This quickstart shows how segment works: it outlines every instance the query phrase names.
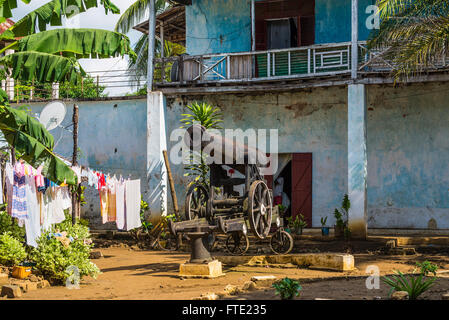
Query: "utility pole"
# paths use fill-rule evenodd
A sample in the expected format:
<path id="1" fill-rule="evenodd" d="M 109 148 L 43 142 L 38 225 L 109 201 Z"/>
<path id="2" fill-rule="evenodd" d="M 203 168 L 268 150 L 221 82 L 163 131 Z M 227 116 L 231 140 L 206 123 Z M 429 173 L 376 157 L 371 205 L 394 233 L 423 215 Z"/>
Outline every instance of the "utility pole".
<path id="1" fill-rule="evenodd" d="M 73 110 L 73 119 L 72 117 L 73 125 L 73 151 L 72 166 L 76 166 L 77 164 L 77 160 L 78 138 L 78 127 L 79 111 L 79 107 L 75 104 L 74 103 Z M 72 224 L 73 226 L 76 222 L 76 218 L 78 213 L 78 200 L 77 202 L 78 195 L 77 197 L 78 184 L 72 191 Z M 80 181 L 77 182 L 80 183 Z"/>
<path id="2" fill-rule="evenodd" d="M 154 64 L 155 39 L 156 20 L 155 7 L 155 0 L 149 0 L 149 22 L 148 45 L 148 49 L 147 84 L 147 92 L 151 92 L 153 84 Z"/>

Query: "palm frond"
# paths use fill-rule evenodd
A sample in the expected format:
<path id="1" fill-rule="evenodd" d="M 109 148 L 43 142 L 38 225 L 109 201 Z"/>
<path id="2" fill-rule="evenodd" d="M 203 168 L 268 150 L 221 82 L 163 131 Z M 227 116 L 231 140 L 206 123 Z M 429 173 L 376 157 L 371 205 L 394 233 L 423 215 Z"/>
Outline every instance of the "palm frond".
<path id="1" fill-rule="evenodd" d="M 22 52 L 29 51 L 33 51 L 61 55 L 65 57 L 72 57 L 76 59 L 85 58 L 107 58 L 128 55 L 135 60 L 135 54 L 130 45 L 128 37 L 120 33 L 106 30 L 96 29 L 72 29 L 64 28 L 46 31 L 24 37 L 4 49 L 11 49 Z"/>
<path id="2" fill-rule="evenodd" d="M 47 25 L 56 26 L 62 26 L 62 17 L 71 17 L 79 13 L 82 13 L 93 7 L 104 6 L 106 14 L 110 12 L 114 14 L 119 14 L 120 10 L 109 0 L 53 0 L 29 13 L 13 25 L 10 29 L 16 37 L 21 37 L 36 33 L 37 29 L 40 31 L 46 31 Z M 78 10 L 74 10 L 75 7 Z"/>
<path id="3" fill-rule="evenodd" d="M 149 0 L 137 0 L 122 14 L 115 27 L 115 31 L 127 34 L 130 30 L 144 18 L 149 9 Z M 167 7 L 166 0 L 155 0 L 155 6 L 156 14 L 163 12 Z"/>

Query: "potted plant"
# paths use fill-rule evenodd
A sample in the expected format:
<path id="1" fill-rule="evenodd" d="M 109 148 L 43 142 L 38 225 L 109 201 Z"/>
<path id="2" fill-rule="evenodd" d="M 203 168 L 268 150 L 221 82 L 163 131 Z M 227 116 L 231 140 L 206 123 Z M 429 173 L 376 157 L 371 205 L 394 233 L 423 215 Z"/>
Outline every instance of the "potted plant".
<path id="1" fill-rule="evenodd" d="M 329 227 L 326 227 L 327 217 L 327 216 L 325 217 L 321 217 L 320 222 L 321 220 L 322 229 L 321 227 L 322 232 L 322 236 L 329 236 Z"/>
<path id="2" fill-rule="evenodd" d="M 347 194 L 345 194 L 342 203 L 340 210 L 336 208 L 334 212 L 334 215 L 336 222 L 334 229 L 335 231 L 335 237 L 338 238 L 349 237 L 350 235 L 350 231 L 348 227 L 348 215 L 350 207 L 350 202 L 349 198 Z"/>
<path id="3" fill-rule="evenodd" d="M 280 296 L 282 300 L 292 300 L 299 295 L 302 288 L 299 283 L 299 282 L 286 277 L 286 278 L 283 279 L 277 282 L 272 285 L 275 289 L 276 294 Z"/>
<path id="4" fill-rule="evenodd" d="M 298 235 L 302 235 L 302 232 L 305 227 L 307 227 L 307 223 L 304 219 L 304 217 L 302 214 L 298 214 L 294 219 L 291 217 L 287 218 L 289 227 L 294 230 L 294 232 Z"/>

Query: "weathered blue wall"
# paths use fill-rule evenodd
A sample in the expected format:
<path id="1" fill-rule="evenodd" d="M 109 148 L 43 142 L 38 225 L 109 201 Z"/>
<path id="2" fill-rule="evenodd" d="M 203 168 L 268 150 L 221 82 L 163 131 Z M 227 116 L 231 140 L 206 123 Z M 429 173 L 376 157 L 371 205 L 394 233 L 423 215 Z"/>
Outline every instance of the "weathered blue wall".
<path id="1" fill-rule="evenodd" d="M 226 1 L 218 0 L 194 0 L 191 6 L 186 6 L 186 46 L 188 54 L 193 55 L 211 53 L 238 52 L 251 51 L 251 29 L 250 0 L 230 0 Z"/>
<path id="2" fill-rule="evenodd" d="M 427 83 L 394 88 L 390 86 L 368 86 L 367 91 L 368 214 L 368 227 L 373 228 L 425 228 L 436 225 L 440 229 L 449 229 L 449 84 Z M 222 94 L 202 96 L 179 96 L 167 97 L 167 139 L 173 130 L 180 126 L 181 114 L 186 112 L 185 106 L 195 100 L 208 102 L 221 108 L 224 114 L 224 127 L 229 128 L 279 129 L 279 153 L 313 152 L 313 227 L 320 226 L 320 217 L 329 216 L 329 224 L 333 223 L 333 209 L 340 205 L 341 199 L 347 189 L 347 87 L 330 87 L 277 94 Z M 82 152 L 80 162 L 91 167 L 114 173 L 141 179 L 145 198 L 148 191 L 146 180 L 146 130 L 147 112 L 146 99 L 91 102 L 79 102 L 80 114 L 79 144 Z M 84 209 L 86 215 L 97 225 L 100 219 L 98 191 L 89 188 L 87 194 L 88 204 Z M 172 164 L 179 204 L 182 209 L 188 180 L 184 175 L 183 166 Z M 72 153 L 72 135 L 65 132 L 55 151 L 70 158 Z M 34 113 L 39 113 L 42 108 L 42 102 L 30 105 Z M 69 111 L 63 125 L 70 125 L 72 104 L 68 103 Z M 59 128 L 52 131 L 57 142 L 60 135 Z M 169 150 L 176 143 L 168 141 Z M 173 207 L 169 196 L 169 210 Z"/>
<path id="3" fill-rule="evenodd" d="M 188 54 L 193 55 L 212 53 L 243 52 L 251 50 L 251 0 L 193 0 L 192 6 L 186 6 L 186 46 Z M 325 43 L 346 42 L 351 40 L 351 0 L 315 0 L 316 25 L 315 30 L 315 43 L 320 44 Z M 365 13 L 367 6 L 374 4 L 376 0 L 359 0 L 359 40 L 366 40 L 370 32 L 366 26 L 366 20 L 370 15 Z"/>
<path id="4" fill-rule="evenodd" d="M 351 0 L 315 0 L 315 13 L 316 17 L 315 32 L 315 43 L 320 44 L 326 43 L 345 42 L 351 41 Z M 375 4 L 376 0 L 359 0 L 359 41 L 366 40 L 371 30 L 368 30 L 366 26 L 366 20 L 370 15 L 365 13 L 367 6 Z"/>
<path id="5" fill-rule="evenodd" d="M 368 86 L 367 91 L 368 102 L 367 139 L 368 173 L 368 228 L 426 228 L 435 224 L 440 229 L 449 229 L 449 125 L 449 84 L 428 83 L 396 88 L 389 86 Z M 279 129 L 279 153 L 313 152 L 313 227 L 320 227 L 320 217 L 329 216 L 328 224 L 334 223 L 333 209 L 340 206 L 342 197 L 347 191 L 347 87 L 336 87 L 300 91 L 293 93 L 250 95 L 237 94 L 169 98 L 167 103 L 168 111 L 167 115 L 168 131 L 179 127 L 180 114 L 186 112 L 184 106 L 195 100 L 206 101 L 221 108 L 224 113 L 224 128 Z M 187 180 L 183 175 L 182 165 L 173 166 L 178 197 L 182 207 Z M 169 148 L 175 144 L 169 141 Z"/>
<path id="6" fill-rule="evenodd" d="M 449 84 L 435 84 L 414 84 L 410 86 L 396 88 L 373 86 L 368 87 L 368 189 L 369 227 L 427 228 L 436 222 L 438 228 L 449 229 Z"/>
<path id="7" fill-rule="evenodd" d="M 142 183 L 141 187 L 145 197 L 147 191 L 146 182 L 146 116 L 147 108 L 146 99 L 130 100 L 78 102 L 79 110 L 79 130 L 78 143 L 80 151 L 79 164 L 107 173 L 121 175 L 125 177 L 140 178 Z M 101 226 L 98 191 L 88 186 L 86 190 L 87 205 L 83 207 L 83 214 L 87 215 L 97 227 L 108 227 L 108 225 Z M 59 141 L 54 151 L 67 159 L 72 159 L 73 147 L 73 138 L 70 132 L 57 128 L 51 131 L 55 138 L 55 142 Z M 72 121 L 73 102 L 66 102 L 68 111 L 62 126 L 69 126 Z M 45 103 L 31 103 L 30 107 L 33 114 L 40 113 Z M 73 126 L 67 129 L 72 130 Z"/>

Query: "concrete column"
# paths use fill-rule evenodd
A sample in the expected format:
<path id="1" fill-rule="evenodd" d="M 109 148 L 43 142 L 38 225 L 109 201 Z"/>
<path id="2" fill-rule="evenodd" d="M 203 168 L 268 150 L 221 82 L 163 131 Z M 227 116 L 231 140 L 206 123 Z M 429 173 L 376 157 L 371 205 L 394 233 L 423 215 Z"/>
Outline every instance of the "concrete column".
<path id="1" fill-rule="evenodd" d="M 349 212 L 348 222 L 352 237 L 356 239 L 365 239 L 367 234 L 367 162 L 366 139 L 366 92 L 365 85 L 361 84 L 353 84 L 348 86 L 348 193 L 351 204 Z"/>
<path id="2" fill-rule="evenodd" d="M 167 174 L 163 156 L 163 150 L 167 150 L 165 112 L 166 114 L 166 102 L 165 98 L 161 92 L 149 92 L 147 98 L 147 181 L 149 188 L 149 195 L 147 200 L 150 210 L 150 220 L 154 222 L 158 221 L 160 217 L 167 214 Z"/>

